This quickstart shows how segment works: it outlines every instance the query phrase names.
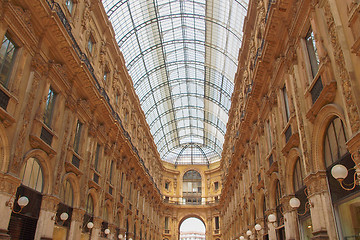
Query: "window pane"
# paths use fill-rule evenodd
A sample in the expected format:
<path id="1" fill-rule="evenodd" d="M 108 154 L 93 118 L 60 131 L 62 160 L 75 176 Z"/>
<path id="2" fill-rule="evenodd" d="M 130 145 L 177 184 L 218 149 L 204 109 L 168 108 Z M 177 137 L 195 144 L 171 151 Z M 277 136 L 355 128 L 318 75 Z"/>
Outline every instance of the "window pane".
<path id="1" fill-rule="evenodd" d="M 66 5 L 70 13 L 72 13 L 73 5 L 73 1 L 71 0 L 66 0 Z"/>
<path id="2" fill-rule="evenodd" d="M 55 102 L 56 97 L 57 95 L 51 87 L 50 86 L 48 93 L 46 101 L 45 110 L 43 119 L 45 124 L 50 128 L 51 126 L 51 122 L 54 108 Z"/>
<path id="3" fill-rule="evenodd" d="M 314 34 L 311 28 L 310 28 L 305 38 L 306 42 L 307 49 L 310 63 L 312 72 L 312 76 L 315 77 L 316 73 L 317 75 L 319 64 L 319 58 L 315 42 Z"/>
<path id="4" fill-rule="evenodd" d="M 20 172 L 20 175 L 22 179 L 22 184 L 31 188 L 39 192 L 42 192 L 43 188 L 43 175 L 42 170 L 38 162 L 35 158 L 29 158 L 23 166 Z"/>
<path id="5" fill-rule="evenodd" d="M 82 123 L 78 121 L 77 123 L 75 135 L 74 144 L 74 150 L 77 154 L 78 153 L 80 140 L 82 127 Z"/>
<path id="6" fill-rule="evenodd" d="M 333 119 L 333 120 L 329 125 L 327 131 L 324 142 L 324 151 L 325 163 L 326 167 L 328 167 L 332 164 L 341 159 L 341 157 L 345 155 L 348 152 L 346 146 L 346 142 L 347 140 L 344 127 L 342 122 L 340 118 L 337 117 Z"/>
<path id="7" fill-rule="evenodd" d="M 2 44 L 0 51 L 0 82 L 3 86 L 7 86 L 11 71 L 15 55 L 16 49 L 16 47 L 14 43 L 9 39 L 7 35 L 5 35 Z"/>

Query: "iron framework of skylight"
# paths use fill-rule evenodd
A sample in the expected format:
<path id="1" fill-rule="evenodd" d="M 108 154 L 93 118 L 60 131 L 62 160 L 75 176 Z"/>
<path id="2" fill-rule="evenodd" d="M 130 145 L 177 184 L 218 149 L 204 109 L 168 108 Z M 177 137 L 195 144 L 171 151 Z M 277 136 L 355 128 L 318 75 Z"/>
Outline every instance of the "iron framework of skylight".
<path id="1" fill-rule="evenodd" d="M 126 66 L 133 81 L 134 87 L 139 99 L 160 155 L 163 160 L 177 164 L 208 164 L 220 159 L 223 145 L 233 89 L 233 81 L 237 67 L 237 58 L 242 38 L 242 28 L 247 9 L 248 0 L 225 0 L 221 1 L 205 0 L 103 0 L 103 4 L 114 29 L 117 41 L 126 61 Z"/>

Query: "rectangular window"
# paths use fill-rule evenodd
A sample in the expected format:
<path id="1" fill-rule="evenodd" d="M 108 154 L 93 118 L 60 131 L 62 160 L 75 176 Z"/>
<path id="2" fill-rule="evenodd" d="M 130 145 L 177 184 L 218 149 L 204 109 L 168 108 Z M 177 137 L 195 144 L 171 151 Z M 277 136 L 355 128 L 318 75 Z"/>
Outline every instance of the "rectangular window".
<path id="1" fill-rule="evenodd" d="M 118 104 L 119 100 L 119 94 L 116 94 L 115 97 L 115 103 Z"/>
<path id="2" fill-rule="evenodd" d="M 219 188 L 219 182 L 215 181 L 217 182 L 214 182 L 214 187 L 216 192 Z"/>
<path id="3" fill-rule="evenodd" d="M 270 152 L 272 148 L 272 139 L 271 128 L 269 120 L 268 122 L 267 120 L 266 125 L 268 136 L 268 151 Z"/>
<path id="4" fill-rule="evenodd" d="M 0 80 L 1 84 L 5 87 L 7 87 L 13 64 L 15 57 L 17 47 L 16 46 L 7 35 L 5 35 L 2 44 L 0 51 Z"/>
<path id="5" fill-rule="evenodd" d="M 310 28 L 305 38 L 306 46 L 310 63 L 312 74 L 313 77 L 315 77 L 318 71 L 319 65 L 319 58 L 315 42 L 314 34 L 311 27 Z"/>
<path id="6" fill-rule="evenodd" d="M 217 215 L 215 218 L 215 230 L 218 230 L 219 228 L 219 218 Z"/>
<path id="7" fill-rule="evenodd" d="M 114 161 L 111 161 L 110 168 L 109 180 L 110 184 L 113 184 L 113 177 L 114 173 L 113 175 L 114 167 Z"/>
<path id="8" fill-rule="evenodd" d="M 140 191 L 137 191 L 137 196 L 136 207 L 139 208 L 139 203 L 140 195 Z"/>
<path id="9" fill-rule="evenodd" d="M 165 217 L 165 230 L 168 230 L 169 228 L 169 217 Z"/>
<path id="10" fill-rule="evenodd" d="M 82 126 L 83 124 L 79 121 L 77 121 L 76 131 L 75 132 L 74 146 L 74 150 L 77 154 L 79 150 L 79 146 L 81 135 Z"/>
<path id="11" fill-rule="evenodd" d="M 97 144 L 95 156 L 94 165 L 95 170 L 98 172 L 99 157 L 100 151 L 100 146 L 101 145 Z"/>
<path id="12" fill-rule="evenodd" d="M 51 124 L 53 113 L 55 102 L 57 94 L 50 86 L 48 93 L 46 101 L 45 110 L 43 119 L 45 124 L 50 128 L 51 128 Z"/>
<path id="13" fill-rule="evenodd" d="M 124 177 L 124 173 L 121 173 L 121 178 L 120 189 L 120 193 L 123 193 L 123 187 Z"/>
<path id="14" fill-rule="evenodd" d="M 108 79 L 110 75 L 110 73 L 108 69 L 106 68 L 105 67 L 104 73 L 103 80 L 106 82 Z"/>
<path id="15" fill-rule="evenodd" d="M 90 36 L 88 40 L 88 46 L 87 46 L 90 53 L 92 53 L 94 45 L 94 41 L 92 36 Z"/>
<path id="16" fill-rule="evenodd" d="M 132 198 L 132 183 L 130 183 L 129 194 L 129 199 L 131 202 Z"/>
<path id="17" fill-rule="evenodd" d="M 169 190 L 169 182 L 165 182 L 165 189 L 168 190 Z"/>
<path id="18" fill-rule="evenodd" d="M 290 112 L 288 99 L 286 87 L 284 86 L 282 89 L 283 96 L 284 102 L 285 114 L 285 116 L 286 124 L 289 120 L 290 116 Z"/>
<path id="19" fill-rule="evenodd" d="M 66 0 L 66 6 L 68 10 L 70 13 L 71 14 L 72 14 L 73 6 L 73 1 L 71 0 Z"/>
<path id="20" fill-rule="evenodd" d="M 260 169 L 261 162 L 260 151 L 259 145 L 257 142 L 256 147 L 256 153 L 255 151 L 257 161 L 258 169 Z"/>

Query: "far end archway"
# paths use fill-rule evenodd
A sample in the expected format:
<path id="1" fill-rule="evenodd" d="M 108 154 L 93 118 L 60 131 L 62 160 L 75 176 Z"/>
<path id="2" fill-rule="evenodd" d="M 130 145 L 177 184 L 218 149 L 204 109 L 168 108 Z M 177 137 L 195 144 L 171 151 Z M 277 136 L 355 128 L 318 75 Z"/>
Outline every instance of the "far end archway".
<path id="1" fill-rule="evenodd" d="M 179 229 L 179 240 L 205 240 L 206 238 L 206 228 L 204 222 L 198 218 L 194 217 L 190 217 L 181 222 Z"/>

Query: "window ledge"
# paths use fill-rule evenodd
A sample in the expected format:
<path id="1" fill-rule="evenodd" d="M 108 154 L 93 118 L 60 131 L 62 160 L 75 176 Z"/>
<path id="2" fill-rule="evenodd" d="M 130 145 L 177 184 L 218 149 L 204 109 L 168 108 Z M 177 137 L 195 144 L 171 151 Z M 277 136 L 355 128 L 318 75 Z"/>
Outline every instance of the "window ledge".
<path id="1" fill-rule="evenodd" d="M 269 177 L 272 173 L 279 171 L 278 170 L 278 162 L 276 161 L 274 161 L 266 173 Z"/>
<path id="2" fill-rule="evenodd" d="M 94 188 L 98 190 L 100 189 L 100 185 L 99 185 L 94 181 L 91 179 L 90 178 L 88 182 L 89 184 L 89 188 L 93 187 Z"/>
<path id="3" fill-rule="evenodd" d="M 337 84 L 335 80 L 331 81 L 326 83 L 325 84 L 323 80 L 323 88 L 319 96 L 307 113 L 306 116 L 312 123 L 314 122 L 317 115 L 321 108 L 325 105 L 333 101 L 335 97 L 336 94 Z"/>
<path id="4" fill-rule="evenodd" d="M 290 149 L 294 147 L 299 145 L 299 133 L 297 132 L 292 134 L 288 141 L 283 148 L 282 151 L 283 154 L 286 155 L 289 153 Z"/>
<path id="5" fill-rule="evenodd" d="M 45 151 L 50 157 L 51 158 L 56 155 L 56 151 L 50 146 L 41 139 L 40 137 L 30 134 L 29 136 L 30 142 L 31 147 L 34 148 L 39 148 Z"/>
<path id="6" fill-rule="evenodd" d="M 0 119 L 3 124 L 4 124 L 5 128 L 6 128 L 12 125 L 15 121 L 15 120 L 7 111 L 0 107 Z"/>

